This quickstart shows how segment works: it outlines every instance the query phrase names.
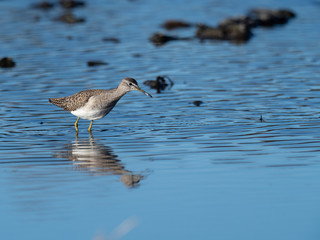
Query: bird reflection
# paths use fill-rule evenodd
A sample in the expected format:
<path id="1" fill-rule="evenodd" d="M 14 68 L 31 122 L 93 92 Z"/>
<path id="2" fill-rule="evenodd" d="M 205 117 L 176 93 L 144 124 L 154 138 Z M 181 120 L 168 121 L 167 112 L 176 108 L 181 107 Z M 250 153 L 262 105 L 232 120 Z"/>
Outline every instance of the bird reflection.
<path id="1" fill-rule="evenodd" d="M 98 143 L 98 141 L 94 139 L 92 135 L 87 139 L 81 139 L 77 137 L 74 142 L 66 147 L 66 151 L 63 151 L 61 155 L 59 154 L 60 157 L 66 158 L 72 161 L 75 169 L 80 170 L 85 170 L 95 175 L 120 175 L 122 181 L 124 185 L 130 188 L 138 186 L 140 181 L 145 177 L 139 174 L 135 174 L 130 171 L 125 169 L 123 163 L 117 158 L 118 156 L 114 154 L 111 148 Z"/>

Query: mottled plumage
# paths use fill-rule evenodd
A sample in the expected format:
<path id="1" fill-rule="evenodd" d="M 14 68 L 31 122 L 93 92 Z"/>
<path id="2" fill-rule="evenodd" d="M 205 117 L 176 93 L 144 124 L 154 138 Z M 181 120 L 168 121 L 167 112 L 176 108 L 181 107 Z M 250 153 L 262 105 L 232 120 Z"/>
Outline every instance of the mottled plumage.
<path id="1" fill-rule="evenodd" d="M 137 82 L 132 78 L 126 78 L 121 81 L 118 87 L 109 90 L 97 89 L 86 90 L 79 92 L 67 97 L 54 98 L 50 98 L 49 102 L 65 110 L 70 112 L 78 118 L 75 124 L 76 131 L 78 132 L 78 124 L 79 118 L 87 119 L 91 121 L 88 131 L 91 132 L 91 129 L 93 121 L 102 118 L 108 114 L 113 108 L 123 95 L 124 96 L 127 92 L 134 90 L 138 90 L 151 97 L 151 95 L 140 89 Z"/>
<path id="2" fill-rule="evenodd" d="M 88 101 L 90 97 L 100 94 L 108 90 L 98 89 L 91 89 L 89 90 L 84 90 L 67 97 L 53 98 L 49 98 L 49 102 L 65 110 L 70 112 L 75 110 L 85 105 Z"/>

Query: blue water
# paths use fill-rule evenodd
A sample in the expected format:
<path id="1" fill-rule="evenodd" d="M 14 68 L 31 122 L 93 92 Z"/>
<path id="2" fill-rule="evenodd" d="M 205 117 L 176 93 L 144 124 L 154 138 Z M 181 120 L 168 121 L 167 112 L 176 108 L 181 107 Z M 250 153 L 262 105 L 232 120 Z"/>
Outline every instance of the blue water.
<path id="1" fill-rule="evenodd" d="M 75 16 L 87 18 L 85 23 L 70 25 L 53 21 L 62 11 L 59 7 L 46 11 L 31 8 L 32 1 L 17 1 L 1 0 L 0 5 L 0 57 L 11 56 L 16 62 L 16 67 L 11 69 L 0 68 L 0 239 L 75 239 L 79 240 L 116 239 L 217 239 L 222 240 L 245 239 L 320 240 L 319 175 L 320 139 L 319 98 L 320 34 L 319 1 L 214 1 L 206 0 L 189 2 L 181 1 L 88 1 L 86 7 L 73 10 Z M 254 29 L 254 36 L 247 44 L 237 45 L 226 42 L 210 41 L 201 43 L 196 40 L 171 42 L 161 47 L 155 47 L 148 40 L 153 33 L 158 31 L 173 35 L 193 36 L 195 28 L 167 32 L 159 27 L 166 19 L 179 19 L 196 23 L 203 22 L 213 26 L 226 17 L 244 14 L 251 8 L 260 6 L 271 8 L 288 7 L 298 15 L 286 25 L 268 29 Z M 129 92 L 108 116 L 94 122 L 92 137 L 87 132 L 89 121 L 79 120 L 79 137 L 75 137 L 74 116 L 48 103 L 48 98 L 66 96 L 85 89 L 116 87 L 123 77 L 134 77 L 144 89 L 153 95 L 152 99 L 138 92 Z M 176 84 L 160 94 L 144 85 L 143 80 L 154 79 L 159 75 L 168 75 Z M 85 64 L 90 60 L 106 61 L 109 65 L 90 68 Z M 106 37 L 117 37 L 121 42 L 115 43 L 101 41 Z M 193 105 L 194 100 L 204 101 L 200 108 Z"/>

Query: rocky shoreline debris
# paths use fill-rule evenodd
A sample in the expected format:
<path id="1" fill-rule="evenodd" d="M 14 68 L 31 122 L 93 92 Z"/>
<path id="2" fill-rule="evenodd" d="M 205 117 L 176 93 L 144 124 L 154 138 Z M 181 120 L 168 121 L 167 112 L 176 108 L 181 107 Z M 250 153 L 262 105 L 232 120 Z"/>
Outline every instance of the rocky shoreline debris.
<path id="1" fill-rule="evenodd" d="M 108 65 L 108 63 L 101 61 L 87 61 L 87 66 L 90 67 L 100 66 L 104 65 Z"/>
<path id="2" fill-rule="evenodd" d="M 200 100 L 197 100 L 193 101 L 193 104 L 198 107 L 202 105 L 203 103 L 204 102 Z"/>
<path id="3" fill-rule="evenodd" d="M 87 4 L 83 1 L 71 0 L 61 0 L 57 2 L 54 2 L 44 1 L 37 3 L 33 4 L 32 7 L 38 9 L 46 11 L 50 10 L 56 7 L 56 6 L 60 7 L 63 12 L 58 16 L 52 19 L 55 21 L 63 22 L 69 24 L 82 23 L 86 21 L 85 18 L 81 17 L 77 17 L 71 12 L 74 8 L 87 6 L 85 5 Z"/>
<path id="4" fill-rule="evenodd" d="M 68 9 L 79 7 L 84 7 L 86 5 L 84 1 L 70 0 L 60 0 L 59 3 L 61 7 Z"/>
<path id="5" fill-rule="evenodd" d="M 183 38 L 176 36 L 167 35 L 159 32 L 153 34 L 150 40 L 155 46 L 161 46 L 170 41 L 175 40 L 181 40 L 198 39 L 202 41 L 205 40 L 224 40 L 237 43 L 244 43 L 250 40 L 253 35 L 252 29 L 259 27 L 272 27 L 285 24 L 297 15 L 292 11 L 288 9 L 263 9 L 258 8 L 250 10 L 245 16 L 232 17 L 227 18 L 219 23 L 217 26 L 210 26 L 206 24 L 194 24 L 179 20 L 167 20 L 160 26 L 169 31 L 176 29 L 196 26 L 196 31 L 195 36 L 187 38 Z"/>
<path id="6" fill-rule="evenodd" d="M 162 33 L 156 32 L 151 36 L 149 40 L 155 45 L 157 46 L 161 46 L 170 41 L 183 40 L 189 40 L 193 38 L 188 37 L 180 37 L 169 35 L 164 34 Z"/>
<path id="7" fill-rule="evenodd" d="M 85 22 L 85 19 L 80 17 L 76 17 L 73 13 L 70 12 L 66 12 L 61 15 L 54 20 L 58 21 L 70 24 L 79 23 L 81 23 Z"/>
<path id="8" fill-rule="evenodd" d="M 178 28 L 187 28 L 192 26 L 194 24 L 189 23 L 179 20 L 169 20 L 165 21 L 162 25 L 162 27 L 166 29 L 167 30 L 172 30 Z"/>
<path id="9" fill-rule="evenodd" d="M 68 0 L 60 0 L 57 4 L 66 9 L 70 9 L 78 7 L 83 7 L 86 5 L 84 1 Z M 48 10 L 53 8 L 58 5 L 55 3 L 57 2 L 42 1 L 41 2 L 33 4 L 32 7 L 35 8 L 44 10 Z"/>
<path id="10" fill-rule="evenodd" d="M 156 89 L 157 91 L 157 93 L 161 93 L 163 91 L 168 87 L 169 87 L 169 90 L 174 84 L 170 77 L 163 75 L 165 76 L 157 76 L 156 80 L 147 80 L 142 83 L 147 86 L 148 86 L 152 89 Z"/>
<path id="11" fill-rule="evenodd" d="M 3 68 L 10 68 L 15 67 L 16 64 L 11 57 L 2 57 L 4 58 L 0 59 L 0 67 Z"/>

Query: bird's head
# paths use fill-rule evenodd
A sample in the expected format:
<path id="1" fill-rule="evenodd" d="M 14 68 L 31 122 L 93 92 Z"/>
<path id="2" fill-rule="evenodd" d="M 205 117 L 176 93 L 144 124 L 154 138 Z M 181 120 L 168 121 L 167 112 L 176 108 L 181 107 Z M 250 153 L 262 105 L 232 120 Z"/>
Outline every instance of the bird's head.
<path id="1" fill-rule="evenodd" d="M 122 88 L 127 91 L 131 91 L 136 90 L 141 92 L 150 97 L 153 97 L 150 94 L 141 89 L 138 85 L 137 81 L 135 79 L 127 77 L 128 78 L 124 78 L 121 82 L 119 86 L 121 88 Z"/>

